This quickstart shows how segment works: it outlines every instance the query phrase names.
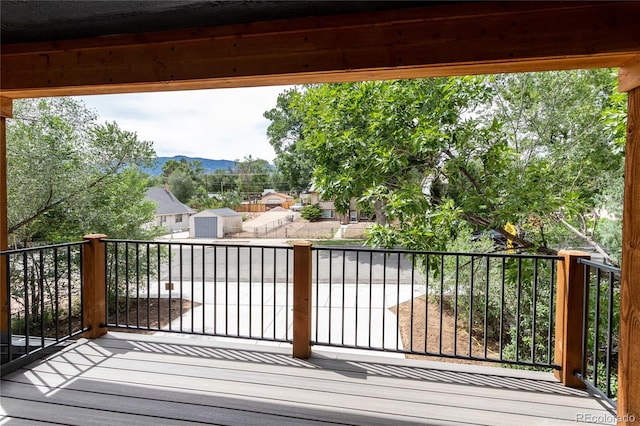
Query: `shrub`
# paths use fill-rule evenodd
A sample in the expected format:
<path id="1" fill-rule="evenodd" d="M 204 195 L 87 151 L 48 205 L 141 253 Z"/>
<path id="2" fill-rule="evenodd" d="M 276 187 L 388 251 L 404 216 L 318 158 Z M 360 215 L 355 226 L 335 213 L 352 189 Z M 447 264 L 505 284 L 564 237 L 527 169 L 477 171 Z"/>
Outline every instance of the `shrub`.
<path id="1" fill-rule="evenodd" d="M 301 211 L 301 217 L 312 222 L 317 220 L 322 217 L 322 212 L 318 204 L 314 204 L 316 205 L 311 205 L 303 207 Z"/>

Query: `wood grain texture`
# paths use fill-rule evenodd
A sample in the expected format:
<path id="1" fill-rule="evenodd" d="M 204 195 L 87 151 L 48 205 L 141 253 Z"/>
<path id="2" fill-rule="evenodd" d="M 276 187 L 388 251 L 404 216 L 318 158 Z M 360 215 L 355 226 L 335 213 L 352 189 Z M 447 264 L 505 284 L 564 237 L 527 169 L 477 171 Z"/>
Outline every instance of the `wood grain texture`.
<path id="1" fill-rule="evenodd" d="M 13 103 L 11 99 L 10 98 L 2 97 L 0 95 L 0 117 L 7 118 L 12 118 L 13 116 Z"/>
<path id="2" fill-rule="evenodd" d="M 622 66 L 619 70 L 619 78 L 618 86 L 620 92 L 628 92 L 636 88 L 640 87 L 640 56 Z"/>
<path id="3" fill-rule="evenodd" d="M 640 235 L 640 88 L 635 88 L 628 93 L 628 106 L 625 178 L 623 219 L 621 290 L 620 334 L 619 353 L 618 414 L 624 420 L 618 424 L 631 425 L 631 416 L 635 416 L 636 421 L 640 419 Z"/>
<path id="4" fill-rule="evenodd" d="M 564 257 L 563 261 L 558 262 L 556 308 L 556 326 L 554 360 L 556 364 L 560 365 L 561 369 L 554 372 L 556 378 L 567 386 L 585 388 L 584 383 L 574 375 L 574 371 L 580 371 L 582 364 L 582 330 L 584 314 L 584 266 L 576 262 L 580 258 L 589 259 L 590 257 L 587 253 L 576 251 L 559 251 L 558 255 Z"/>
<path id="5" fill-rule="evenodd" d="M 500 424 L 575 424 L 577 414 L 605 417 L 608 413 L 586 391 L 564 387 L 548 373 L 368 356 L 343 354 L 339 357 L 317 352 L 308 360 L 295 360 L 278 348 L 237 343 L 219 347 L 210 341 L 154 336 L 139 336 L 128 333 L 111 333 L 99 339 L 86 340 L 2 379 L 2 407 L 10 425 L 15 417 L 35 421 L 61 421 L 67 424 L 209 424 L 245 425 L 250 424 L 280 425 L 349 424 L 353 425 Z"/>
<path id="6" fill-rule="evenodd" d="M 90 243 L 83 245 L 82 262 L 83 260 L 83 291 L 82 295 L 83 311 L 84 316 L 83 321 L 83 326 L 91 328 L 82 335 L 87 338 L 97 338 L 107 333 L 107 329 L 104 325 L 106 317 L 106 303 L 105 244 L 99 240 L 108 236 L 101 234 L 90 234 L 82 238 Z"/>
<path id="7" fill-rule="evenodd" d="M 637 17 L 640 13 L 640 3 L 629 2 L 586 3 L 515 2 L 503 4 L 488 3 L 436 5 L 414 9 L 332 17 L 312 18 L 211 28 L 34 44 L 4 45 L 2 49 L 1 93 L 8 97 L 51 96 L 202 88 L 395 78 L 424 77 L 439 75 L 479 74 L 533 70 L 620 66 L 640 54 L 640 40 L 628 35 L 637 33 Z"/>
<path id="8" fill-rule="evenodd" d="M 311 242 L 299 241 L 294 244 L 294 284 L 293 295 L 294 299 L 293 308 L 293 357 L 298 358 L 305 359 L 309 357 L 311 353 L 311 335 L 312 313 L 312 259 Z"/>

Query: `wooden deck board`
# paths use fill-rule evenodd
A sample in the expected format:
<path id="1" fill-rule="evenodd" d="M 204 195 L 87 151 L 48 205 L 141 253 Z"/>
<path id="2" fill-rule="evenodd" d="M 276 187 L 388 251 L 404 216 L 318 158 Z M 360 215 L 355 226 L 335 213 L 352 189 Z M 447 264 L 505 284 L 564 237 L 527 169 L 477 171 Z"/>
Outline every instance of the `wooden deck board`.
<path id="1" fill-rule="evenodd" d="M 611 414 L 584 391 L 562 387 L 551 374 L 507 369 L 377 357 L 317 355 L 308 360 L 292 359 L 287 349 L 253 345 L 216 346 L 202 341 L 110 332 L 109 337 L 81 342 L 5 377 L 1 384 L 3 418 L 19 424 L 21 418 L 68 424 L 318 424 L 322 423 L 376 425 L 399 424 L 575 424 L 577 414 L 584 414 L 613 420 Z"/>

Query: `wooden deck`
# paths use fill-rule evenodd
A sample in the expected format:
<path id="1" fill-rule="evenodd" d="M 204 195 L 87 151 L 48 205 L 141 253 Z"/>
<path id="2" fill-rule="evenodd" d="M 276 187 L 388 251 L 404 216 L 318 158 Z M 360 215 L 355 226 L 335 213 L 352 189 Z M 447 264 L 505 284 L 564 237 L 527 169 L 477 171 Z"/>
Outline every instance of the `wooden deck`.
<path id="1" fill-rule="evenodd" d="M 315 351 L 311 359 L 304 361 L 291 358 L 290 347 L 277 347 L 264 344 L 232 343 L 199 339 L 183 336 L 167 337 L 113 332 L 97 340 L 82 340 L 53 355 L 6 376 L 1 383 L 0 424 L 155 425 L 217 424 L 232 425 L 307 425 L 323 423 L 369 425 L 484 424 L 506 425 L 573 424 L 582 419 L 586 423 L 612 423 L 615 419 L 597 400 L 583 391 L 563 387 L 548 373 L 518 371 L 510 369 L 401 359 L 378 356 Z"/>

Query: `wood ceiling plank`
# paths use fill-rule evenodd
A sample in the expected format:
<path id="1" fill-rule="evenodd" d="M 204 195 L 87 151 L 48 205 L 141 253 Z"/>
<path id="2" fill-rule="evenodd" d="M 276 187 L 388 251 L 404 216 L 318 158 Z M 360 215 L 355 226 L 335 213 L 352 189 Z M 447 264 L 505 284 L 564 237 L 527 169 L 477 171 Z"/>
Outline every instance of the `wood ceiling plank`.
<path id="1" fill-rule="evenodd" d="M 157 90 L 183 90 L 187 87 L 205 88 L 273 84 L 361 80 L 373 75 L 389 78 L 540 70 L 619 66 L 640 53 L 640 39 L 628 35 L 638 31 L 634 16 L 640 15 L 640 3 L 615 2 L 606 4 L 578 3 L 562 4 L 531 3 L 499 5 L 454 5 L 358 15 L 354 17 L 318 18 L 166 33 L 121 36 L 45 44 L 2 46 L 1 92 L 5 97 L 48 96 L 68 94 L 116 93 Z M 247 85 L 247 78 L 255 82 Z"/>

